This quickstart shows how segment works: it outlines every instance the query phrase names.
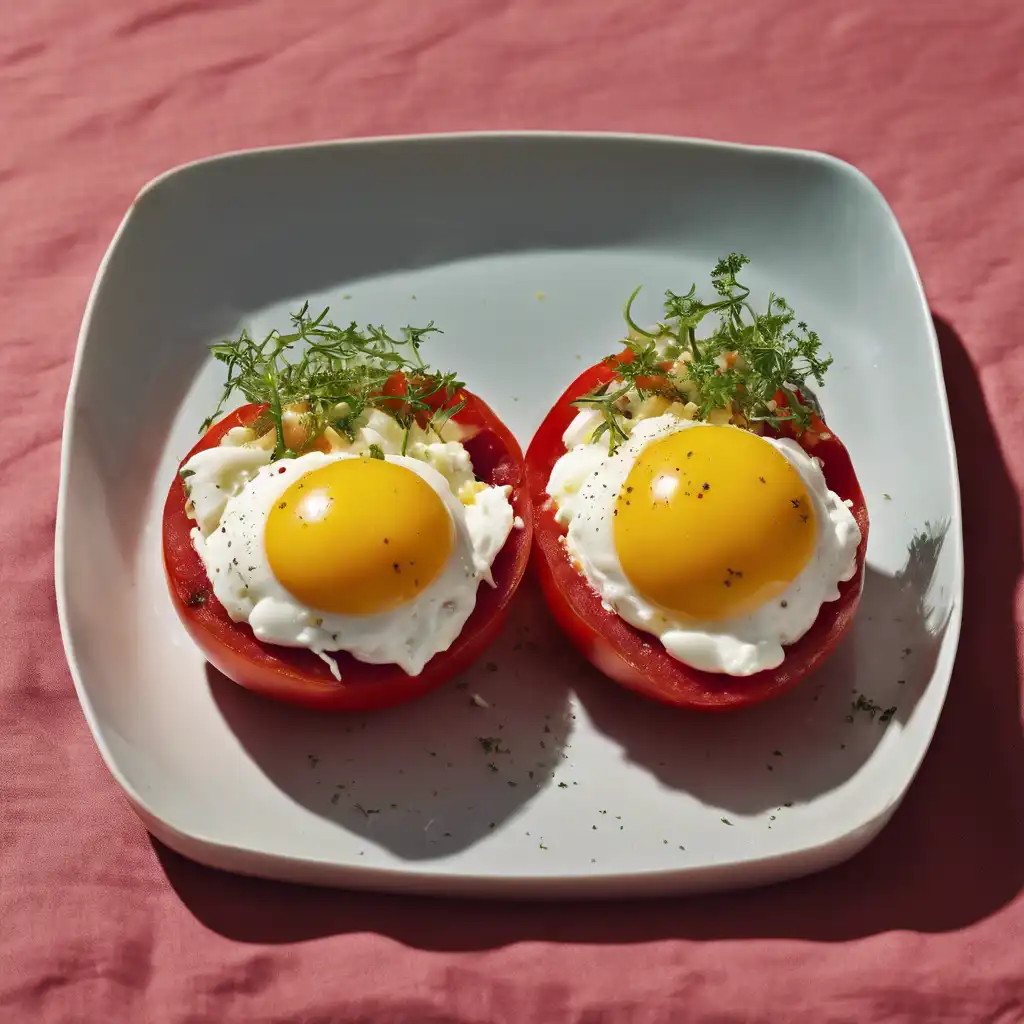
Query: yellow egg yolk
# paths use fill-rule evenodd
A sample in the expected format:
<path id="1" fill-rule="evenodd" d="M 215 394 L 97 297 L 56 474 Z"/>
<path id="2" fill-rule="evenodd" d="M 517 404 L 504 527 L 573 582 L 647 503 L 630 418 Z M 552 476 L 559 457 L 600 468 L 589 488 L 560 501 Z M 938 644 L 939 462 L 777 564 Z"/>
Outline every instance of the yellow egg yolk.
<path id="1" fill-rule="evenodd" d="M 386 612 L 410 602 L 439 576 L 454 546 L 454 526 L 449 512 L 440 496 L 420 475 L 403 465 L 372 458 L 350 458 L 337 461 L 303 475 L 288 487 L 270 512 L 266 522 L 265 543 L 270 567 L 280 584 L 300 602 L 315 609 L 336 614 L 363 616 Z"/>
<path id="2" fill-rule="evenodd" d="M 614 543 L 624 574 L 643 597 L 665 610 L 692 620 L 722 620 L 746 614 L 784 590 L 807 564 L 815 548 L 816 519 L 807 489 L 793 465 L 774 447 L 756 435 L 737 427 L 705 425 L 686 429 L 652 441 L 637 458 L 614 505 Z"/>

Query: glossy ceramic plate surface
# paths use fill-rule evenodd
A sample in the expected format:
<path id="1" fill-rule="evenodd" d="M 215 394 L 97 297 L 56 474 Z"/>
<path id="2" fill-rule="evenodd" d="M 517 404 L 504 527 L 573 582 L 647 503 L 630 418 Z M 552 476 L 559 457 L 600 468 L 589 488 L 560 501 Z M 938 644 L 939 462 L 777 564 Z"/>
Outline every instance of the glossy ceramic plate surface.
<path id="1" fill-rule="evenodd" d="M 147 186 L 134 203 L 104 260 L 84 319 L 66 417 L 56 548 L 58 600 L 68 659 L 90 727 L 114 776 L 153 834 L 198 861 L 241 872 L 323 884 L 500 896 L 614 896 L 754 885 L 823 868 L 860 850 L 890 818 L 925 754 L 945 697 L 957 641 L 962 593 L 962 545 L 955 460 L 933 325 L 909 251 L 887 203 L 863 175 L 840 161 L 817 154 L 673 139 L 606 135 L 491 134 L 346 142 L 229 155 L 175 170 Z M 473 671 L 422 701 L 379 714 L 347 716 L 308 713 L 267 702 L 210 673 L 171 608 L 160 561 L 160 511 L 170 479 L 216 399 L 221 377 L 206 347 L 246 326 L 256 335 L 278 326 L 304 301 L 331 307 L 334 319 L 400 325 L 434 320 L 445 332 L 430 343 L 431 362 L 456 368 L 527 443 L 551 403 L 580 369 L 613 349 L 622 332 L 621 302 L 638 283 L 646 286 L 636 312 L 654 319 L 662 291 L 705 286 L 715 258 L 735 249 L 753 258 L 746 275 L 760 301 L 773 289 L 821 334 L 836 359 L 820 402 L 852 454 L 873 517 L 865 591 L 856 625 L 826 668 L 781 700 L 723 717 L 673 711 L 639 700 L 591 671 L 556 632 L 531 584 L 523 585 L 505 635 Z M 853 706 L 860 696 L 893 713 L 889 721 Z"/>

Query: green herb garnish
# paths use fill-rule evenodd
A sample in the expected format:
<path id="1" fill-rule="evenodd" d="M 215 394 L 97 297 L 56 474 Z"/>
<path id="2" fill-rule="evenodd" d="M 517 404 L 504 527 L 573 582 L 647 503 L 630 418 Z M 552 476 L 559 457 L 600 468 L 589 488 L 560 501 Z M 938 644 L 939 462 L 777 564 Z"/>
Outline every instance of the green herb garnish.
<path id="1" fill-rule="evenodd" d="M 218 407 L 200 428 L 203 432 L 219 417 L 233 392 L 240 391 L 249 402 L 268 405 L 267 418 L 277 433 L 273 459 L 295 456 L 284 443 L 283 414 L 287 406 L 303 403 L 310 421 L 305 436 L 316 438 L 328 425 L 352 439 L 356 420 L 366 409 L 379 408 L 391 415 L 406 429 L 405 441 L 417 416 L 436 432 L 463 407 L 464 402 L 451 404 L 463 384 L 454 374 L 434 371 L 423 360 L 419 350 L 426 335 L 440 331 L 431 322 L 425 327 L 404 326 L 399 339 L 387 333 L 382 326 L 368 325 L 362 330 L 353 322 L 342 328 L 327 319 L 328 308 L 313 318 L 306 303 L 299 312 L 291 315 L 293 331 L 284 335 L 274 329 L 259 343 L 244 329 L 237 339 L 224 341 L 211 347 L 214 357 L 227 366 L 227 377 Z M 404 377 L 404 392 L 385 394 L 385 387 L 398 373 Z"/>
<path id="2" fill-rule="evenodd" d="M 861 712 L 866 713 L 873 722 L 877 716 L 879 723 L 886 724 L 892 720 L 899 708 L 895 705 L 883 709 L 879 703 L 862 694 L 858 694 L 856 701 L 852 702 L 850 712 L 846 717 L 846 722 L 853 722 L 855 715 Z"/>
<path id="3" fill-rule="evenodd" d="M 748 300 L 750 290 L 737 279 L 741 269 L 750 262 L 746 256 L 733 253 L 717 262 L 710 277 L 717 298 L 708 302 L 697 296 L 695 284 L 684 295 L 666 291 L 663 320 L 650 330 L 640 327 L 631 310 L 640 290 L 639 286 L 625 303 L 624 317 L 630 333 L 624 343 L 632 356 L 627 363 L 610 356 L 606 364 L 615 371 L 615 379 L 573 402 L 579 407 L 600 409 L 603 419 L 591 437 L 593 441 L 607 434 L 611 451 L 627 437 L 621 404 L 626 397 L 660 395 L 672 401 L 697 405 L 696 418 L 705 419 L 715 410 L 728 409 L 739 421 L 774 425 L 790 421 L 799 429 L 807 429 L 817 408 L 810 394 L 801 399 L 796 392 L 811 378 L 820 386 L 832 358 L 819 356 L 821 344 L 818 334 L 799 321 L 785 299 L 771 292 L 765 311 L 757 312 Z M 709 314 L 714 314 L 718 324 L 708 337 L 697 339 L 697 329 Z M 776 395 L 784 391 L 786 409 L 778 409 Z"/>

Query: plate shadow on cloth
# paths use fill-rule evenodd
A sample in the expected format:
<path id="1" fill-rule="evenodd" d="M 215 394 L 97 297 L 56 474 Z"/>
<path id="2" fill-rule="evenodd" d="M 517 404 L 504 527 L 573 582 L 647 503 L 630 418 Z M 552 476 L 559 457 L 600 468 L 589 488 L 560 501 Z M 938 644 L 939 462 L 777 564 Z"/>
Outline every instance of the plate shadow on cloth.
<path id="1" fill-rule="evenodd" d="M 589 943 L 646 942 L 674 937 L 693 939 L 795 938 L 821 942 L 844 941 L 893 930 L 940 932 L 962 929 L 999 911 L 1017 896 L 1024 881 L 1024 745 L 1021 733 L 1014 597 L 1022 560 L 1019 505 L 971 361 L 951 324 L 936 318 L 959 460 L 963 497 L 966 585 L 961 642 L 948 699 L 933 742 L 917 777 L 889 825 L 859 856 L 826 872 L 764 889 L 697 897 L 563 906 L 446 900 L 319 890 L 228 875 L 187 861 L 154 841 L 155 852 L 176 893 L 204 925 L 236 941 L 285 944 L 331 935 L 371 931 L 424 950 L 481 950 L 526 941 Z"/>
<path id="2" fill-rule="evenodd" d="M 275 785 L 308 809 L 408 861 L 446 857 L 483 839 L 550 783 L 572 729 L 562 647 L 536 593 L 536 600 L 516 600 L 497 643 L 461 679 L 411 703 L 377 713 L 332 715 L 285 706 L 248 693 L 208 666 L 209 687 L 219 711 L 252 759 Z"/>

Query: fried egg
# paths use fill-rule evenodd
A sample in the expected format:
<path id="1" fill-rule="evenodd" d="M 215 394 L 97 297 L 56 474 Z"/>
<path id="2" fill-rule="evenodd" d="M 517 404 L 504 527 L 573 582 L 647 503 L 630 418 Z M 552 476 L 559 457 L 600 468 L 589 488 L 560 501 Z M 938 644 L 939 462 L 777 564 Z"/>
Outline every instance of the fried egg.
<path id="1" fill-rule="evenodd" d="M 310 453 L 272 463 L 269 451 L 237 444 L 231 437 L 226 444 L 197 453 L 183 468 L 189 490 L 188 512 L 197 521 L 191 537 L 218 599 L 234 622 L 247 622 L 260 642 L 311 649 L 339 671 L 329 652 L 345 651 L 364 663 L 395 664 L 412 676 L 420 673 L 428 660 L 454 643 L 473 610 L 479 583 L 492 583 L 490 568 L 515 524 L 508 488 L 473 484 L 469 456 L 458 442 L 425 446 L 419 459 L 391 453 L 377 459 L 355 452 Z"/>
<path id="2" fill-rule="evenodd" d="M 568 527 L 564 547 L 606 606 L 638 629 L 656 636 L 671 656 L 699 670 L 743 676 L 779 666 L 784 659 L 784 649 L 810 630 L 823 603 L 839 599 L 838 584 L 855 576 L 860 532 L 850 508 L 827 487 L 820 463 L 791 439 L 769 439 L 735 426 L 706 424 L 666 414 L 641 421 L 613 455 L 606 444 L 579 443 L 579 423 L 570 428 L 565 439 L 572 447 L 553 467 L 547 490 L 555 504 L 557 519 Z"/>

